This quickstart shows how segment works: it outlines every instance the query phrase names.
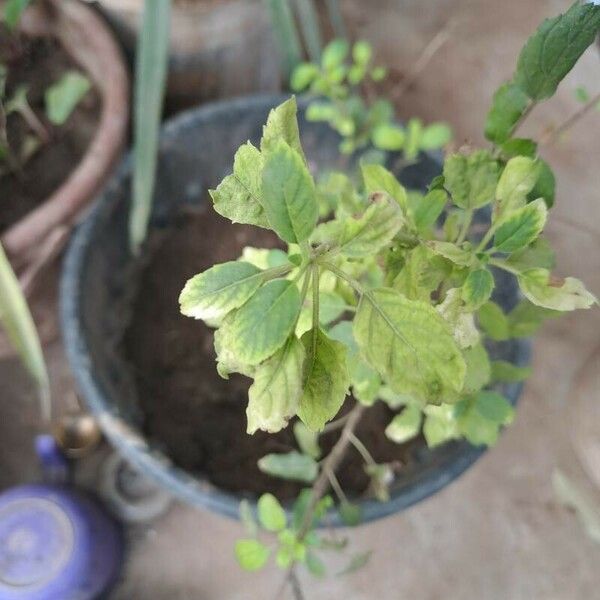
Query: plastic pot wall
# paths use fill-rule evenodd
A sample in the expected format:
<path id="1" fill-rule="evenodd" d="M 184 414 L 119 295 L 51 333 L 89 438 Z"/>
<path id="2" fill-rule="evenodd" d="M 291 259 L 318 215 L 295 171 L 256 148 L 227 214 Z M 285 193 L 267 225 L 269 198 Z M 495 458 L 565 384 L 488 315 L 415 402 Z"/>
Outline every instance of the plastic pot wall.
<path id="1" fill-rule="evenodd" d="M 135 382 L 130 367 L 118 349 L 136 291 L 144 256 L 134 259 L 127 248 L 127 223 L 130 197 L 131 161 L 126 159 L 88 217 L 74 236 L 65 263 L 61 286 L 61 317 L 68 356 L 83 397 L 108 437 L 135 466 L 156 480 L 177 497 L 193 505 L 236 518 L 241 497 L 216 488 L 210 482 L 180 469 L 143 437 L 141 426 L 144 418 L 137 406 Z M 154 236 L 171 227 L 182 208 L 203 201 L 207 187 L 214 187 L 230 172 L 235 151 L 246 140 L 258 141 L 269 110 L 284 99 L 279 96 L 258 96 L 207 105 L 180 115 L 166 124 L 162 134 L 151 229 Z M 403 471 L 392 486 L 390 502 L 362 501 L 365 520 L 377 519 L 404 509 L 441 489 L 467 469 L 484 451 L 465 442 L 451 442 L 432 450 L 422 447 L 414 464 Z M 338 138 L 326 125 L 305 122 L 301 117 L 300 127 L 307 156 L 313 170 L 339 167 Z M 439 161 L 423 154 L 419 163 L 404 170 L 402 180 L 409 188 L 422 188 L 440 169 Z M 529 360 L 528 342 L 513 340 L 491 347 L 491 355 L 524 366 Z M 517 288 L 511 280 L 499 274 L 496 301 L 508 309 L 518 301 Z M 515 405 L 521 390 L 520 384 L 503 385 L 502 391 Z M 337 515 L 333 515 L 333 523 L 340 524 Z"/>

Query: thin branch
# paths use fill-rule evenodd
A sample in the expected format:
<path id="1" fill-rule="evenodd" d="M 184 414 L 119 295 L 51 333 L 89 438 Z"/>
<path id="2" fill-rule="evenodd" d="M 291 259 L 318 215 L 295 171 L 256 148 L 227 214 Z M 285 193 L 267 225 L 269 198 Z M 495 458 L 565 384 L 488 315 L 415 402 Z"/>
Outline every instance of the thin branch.
<path id="1" fill-rule="evenodd" d="M 336 430 L 340 428 L 344 425 L 348 418 L 350 414 L 347 414 L 335 420 L 330 422 L 325 425 L 321 434 L 329 433 Z"/>
<path id="2" fill-rule="evenodd" d="M 450 35 L 457 23 L 455 20 L 451 20 L 436 34 L 424 48 L 416 61 L 412 70 L 400 83 L 396 89 L 391 92 L 390 96 L 393 101 L 398 101 L 416 81 L 437 53 L 450 38 Z"/>
<path id="3" fill-rule="evenodd" d="M 597 106 L 600 101 L 600 93 L 598 93 L 560 125 L 542 137 L 539 146 L 549 146 L 557 142 L 561 136 Z"/>
<path id="4" fill-rule="evenodd" d="M 310 530 L 312 523 L 315 509 L 319 501 L 329 488 L 330 484 L 329 475 L 330 472 L 335 472 L 341 463 L 351 442 L 351 437 L 365 410 L 364 406 L 360 404 L 356 404 L 349 414 L 346 422 L 338 440 L 325 460 L 320 473 L 312 488 L 311 495 L 304 519 L 298 532 L 297 539 L 302 540 Z"/>
<path id="5" fill-rule="evenodd" d="M 352 432 L 350 432 L 349 437 L 350 442 L 361 455 L 366 464 L 370 466 L 376 466 L 377 464 L 370 453 L 360 439 Z"/>
<path id="6" fill-rule="evenodd" d="M 341 502 L 348 502 L 348 499 L 340 484 L 338 479 L 333 471 L 328 471 L 327 473 L 332 488 L 338 497 Z"/>

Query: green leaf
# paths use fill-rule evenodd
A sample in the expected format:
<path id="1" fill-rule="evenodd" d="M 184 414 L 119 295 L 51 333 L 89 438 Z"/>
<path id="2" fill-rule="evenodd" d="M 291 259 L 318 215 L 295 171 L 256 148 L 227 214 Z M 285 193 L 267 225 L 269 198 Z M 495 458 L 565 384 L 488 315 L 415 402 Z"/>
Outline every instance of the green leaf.
<path id="1" fill-rule="evenodd" d="M 269 282 L 262 286 L 234 315 L 227 327 L 227 333 L 226 337 L 233 353 L 244 363 L 250 365 L 257 365 L 271 356 L 283 345 L 292 332 L 295 324 L 296 318 L 300 310 L 301 300 L 297 286 L 290 281 L 278 279 Z"/>
<path id="2" fill-rule="evenodd" d="M 528 378 L 531 373 L 531 367 L 519 367 L 509 362 L 501 360 L 497 360 L 491 362 L 491 380 L 494 382 L 519 382 Z"/>
<path id="3" fill-rule="evenodd" d="M 456 154 L 447 158 L 444 167 L 445 188 L 450 192 L 453 202 L 458 206 L 465 209 L 476 209 L 489 203 L 493 200 L 498 181 L 499 169 L 497 162 L 487 151 L 477 151 L 467 156 Z"/>
<path id="4" fill-rule="evenodd" d="M 532 201 L 540 197 L 544 199 L 548 208 L 550 208 L 554 205 L 556 188 L 556 182 L 554 174 L 547 162 L 539 158 L 537 160 L 540 169 L 537 182 L 531 191 L 528 196 L 528 200 Z"/>
<path id="5" fill-rule="evenodd" d="M 15 29 L 20 20 L 22 14 L 27 7 L 31 2 L 31 0 L 7 0 L 4 7 L 4 21 L 9 29 Z"/>
<path id="6" fill-rule="evenodd" d="M 547 269 L 539 268 L 525 271 L 518 276 L 519 285 L 522 292 L 533 304 L 550 309 L 560 311 L 570 311 L 582 308 L 589 308 L 598 302 L 594 295 L 587 290 L 582 282 L 574 278 L 559 279 L 553 278 Z"/>
<path id="7" fill-rule="evenodd" d="M 389 245 L 404 223 L 401 210 L 397 203 L 386 194 L 375 193 L 371 195 L 369 207 L 359 219 L 350 218 L 329 222 L 322 228 L 328 234 L 332 244 L 339 247 L 342 254 L 351 258 L 362 258 L 374 255 Z"/>
<path id="8" fill-rule="evenodd" d="M 295 415 L 298 407 L 298 402 L 302 392 L 302 373 L 305 356 L 304 348 L 296 336 L 291 336 L 283 348 L 279 350 L 270 358 L 259 366 L 254 375 L 254 381 L 248 392 L 249 400 L 246 412 L 248 421 L 247 433 L 253 434 L 259 429 L 272 433 L 279 431 L 287 426 L 288 420 Z"/>
<path id="9" fill-rule="evenodd" d="M 446 204 L 447 200 L 447 194 L 444 190 L 436 189 L 431 191 L 424 197 L 417 202 L 413 208 L 413 217 L 416 228 L 420 231 L 426 231 L 436 223 Z"/>
<path id="10" fill-rule="evenodd" d="M 427 247 L 431 249 L 434 253 L 444 257 L 457 265 L 469 267 L 474 265 L 477 259 L 472 251 L 464 250 L 455 244 L 450 242 L 432 241 L 430 242 L 426 242 Z"/>
<path id="11" fill-rule="evenodd" d="M 306 557 L 306 565 L 310 573 L 314 576 L 319 578 L 324 577 L 326 573 L 326 569 L 325 565 L 321 559 L 313 552 L 308 551 Z"/>
<path id="12" fill-rule="evenodd" d="M 129 243 L 133 252 L 137 253 L 146 236 L 152 205 L 158 155 L 159 135 L 167 73 L 167 67 L 169 48 L 171 2 L 144 2 L 142 26 L 137 37 L 133 111 L 134 120 L 133 129 L 133 150 L 132 201 L 129 219 Z"/>
<path id="13" fill-rule="evenodd" d="M 311 330 L 303 335 L 301 340 L 304 345 L 307 356 L 304 369 L 304 387 L 303 394 L 300 400 L 298 415 L 310 430 L 317 431 L 323 429 L 324 425 L 337 414 L 343 403 L 350 383 L 346 360 L 347 351 L 344 345 L 329 338 L 321 329 Z"/>
<path id="14" fill-rule="evenodd" d="M 425 407 L 425 419 L 423 429 L 423 433 L 429 448 L 432 448 L 459 436 L 458 426 L 454 414 L 454 405 L 443 404 L 440 406 L 429 405 Z"/>
<path id="15" fill-rule="evenodd" d="M 386 437 L 396 443 L 403 443 L 412 439 L 418 435 L 421 427 L 422 415 L 419 406 L 409 405 L 389 423 L 385 430 Z"/>
<path id="16" fill-rule="evenodd" d="M 509 323 L 506 316 L 500 307 L 492 301 L 488 301 L 479 308 L 478 313 L 479 324 L 488 337 L 496 341 L 507 340 L 510 336 Z"/>
<path id="17" fill-rule="evenodd" d="M 418 398 L 433 402 L 452 399 L 462 388 L 466 368 L 464 360 L 454 340 L 449 326 L 433 307 L 424 302 L 409 300 L 395 290 L 387 288 L 379 288 L 364 294 L 360 300 L 353 326 L 354 336 L 364 357 L 381 375 L 394 391 L 413 395 Z"/>
<path id="18" fill-rule="evenodd" d="M 265 493 L 259 499 L 257 505 L 257 513 L 261 526 L 268 531 L 273 532 L 278 532 L 283 530 L 286 526 L 286 515 L 284 510 L 276 497 L 269 493 Z"/>
<path id="19" fill-rule="evenodd" d="M 406 135 L 406 139 L 404 147 L 404 156 L 407 161 L 412 161 L 417 159 L 421 147 L 422 139 L 423 125 L 420 119 L 413 118 L 408 121 Z"/>
<path id="20" fill-rule="evenodd" d="M 335 117 L 337 113 L 334 105 L 329 102 L 324 102 L 314 101 L 307 107 L 306 116 L 307 121 L 332 121 Z"/>
<path id="21" fill-rule="evenodd" d="M 474 397 L 464 402 L 464 406 L 457 420 L 460 433 L 471 443 L 475 445 L 486 445 L 490 446 L 496 443 L 501 425 L 509 424 L 514 418 L 514 409 L 504 397 L 496 392 L 486 391 L 481 391 Z"/>
<path id="22" fill-rule="evenodd" d="M 550 244 L 544 237 L 541 236 L 527 247 L 512 254 L 505 262 L 515 269 L 522 271 L 533 268 L 540 267 L 550 269 L 554 268 L 555 264 L 555 255 Z"/>
<path id="23" fill-rule="evenodd" d="M 194 318 L 207 320 L 221 318 L 232 310 L 240 307 L 248 300 L 261 285 L 264 279 L 262 271 L 249 263 L 234 261 L 217 265 L 193 277 L 187 281 L 179 297 L 179 301 L 182 314 Z"/>
<path id="24" fill-rule="evenodd" d="M 494 247 L 497 251 L 509 253 L 523 249 L 535 240 L 541 233 L 545 225 L 547 217 L 547 209 L 544 200 L 541 198 L 511 213 L 503 220 L 502 224 L 496 231 L 494 238 Z"/>
<path id="25" fill-rule="evenodd" d="M 575 94 L 574 92 L 575 97 L 578 101 L 582 103 L 586 103 L 590 101 L 590 96 L 588 90 L 583 86 L 578 86 L 575 90 Z"/>
<path id="26" fill-rule="evenodd" d="M 321 63 L 324 69 L 328 70 L 332 70 L 334 69 L 343 63 L 347 56 L 350 48 L 348 42 L 343 39 L 335 39 L 327 45 L 323 51 L 321 59 Z"/>
<path id="27" fill-rule="evenodd" d="M 294 425 L 293 430 L 296 441 L 301 451 L 305 454 L 316 460 L 320 458 L 321 454 L 321 450 L 319 446 L 318 438 L 318 434 L 308 429 L 302 421 L 297 421 Z"/>
<path id="28" fill-rule="evenodd" d="M 364 40 L 358 40 L 354 45 L 352 51 L 352 55 L 355 62 L 361 64 L 367 64 L 371 60 L 373 52 L 372 47 L 370 43 Z"/>
<path id="29" fill-rule="evenodd" d="M 345 345 L 347 352 L 347 358 L 346 360 L 353 390 L 353 394 L 358 401 L 366 405 L 372 405 L 375 401 L 381 385 L 381 381 L 379 376 L 360 356 L 358 346 L 354 338 L 352 330 L 352 323 L 349 321 L 342 321 L 330 329 L 328 333 L 329 337 Z"/>
<path id="30" fill-rule="evenodd" d="M 48 374 L 39 337 L 31 314 L 18 280 L 1 245 L 0 246 L 0 322 L 4 328 L 8 338 L 18 353 L 24 365 L 37 384 L 43 416 L 46 420 L 50 418 L 50 391 Z"/>
<path id="31" fill-rule="evenodd" d="M 336 573 L 336 576 L 342 576 L 350 574 L 355 572 L 366 566 L 370 560 L 372 553 L 371 549 L 368 551 L 354 555 L 351 559 L 346 567 Z"/>
<path id="32" fill-rule="evenodd" d="M 312 489 L 302 489 L 295 501 L 293 507 L 293 527 L 296 531 L 302 528 L 307 517 L 307 511 L 311 504 L 312 494 Z M 330 495 L 326 495 L 317 502 L 312 514 L 312 520 L 310 524 L 311 529 L 315 528 L 328 511 L 334 504 L 333 500 Z"/>
<path id="33" fill-rule="evenodd" d="M 539 101 L 551 97 L 564 77 L 569 73 L 585 50 L 591 45 L 600 28 L 600 6 L 576 3 L 564 14 L 544 21 L 533 36 L 529 38 L 519 57 L 514 82 L 525 91 L 532 100 Z"/>
<path id="34" fill-rule="evenodd" d="M 436 255 L 425 245 L 418 245 L 406 256 L 404 265 L 393 281 L 393 287 L 398 290 L 409 299 L 416 300 L 430 301 L 431 294 L 452 271 L 453 265 L 444 258 Z"/>
<path id="35" fill-rule="evenodd" d="M 77 71 L 67 71 L 59 81 L 47 88 L 44 95 L 45 99 L 46 114 L 50 122 L 56 125 L 61 125 L 65 123 L 77 105 L 89 90 L 91 86 L 89 79 Z"/>
<path id="36" fill-rule="evenodd" d="M 233 173 L 223 179 L 215 190 L 209 190 L 214 206 L 215 211 L 235 223 L 241 223 L 259 226 L 265 228 L 269 228 L 269 223 L 261 203 L 262 193 L 262 181 L 263 159 L 260 151 L 248 142 L 239 148 L 234 157 Z"/>
<path id="37" fill-rule="evenodd" d="M 345 500 L 340 503 L 338 510 L 341 518 L 345 525 L 352 527 L 356 526 L 361 523 L 362 519 L 362 509 L 360 505 L 352 503 L 346 500 Z"/>
<path id="38" fill-rule="evenodd" d="M 407 212 L 407 195 L 405 189 L 391 172 L 380 165 L 372 164 L 361 164 L 361 171 L 366 192 L 370 194 L 374 192 L 384 192 L 390 195 L 400 206 L 403 212 Z"/>
<path id="39" fill-rule="evenodd" d="M 463 285 L 461 291 L 462 300 L 464 301 L 466 310 L 475 311 L 482 305 L 489 300 L 494 287 L 494 279 L 490 272 L 484 268 L 480 268 L 470 272 Z"/>
<path id="40" fill-rule="evenodd" d="M 537 152 L 537 143 L 531 139 L 523 138 L 516 138 L 508 140 L 501 145 L 501 150 L 503 155 L 507 160 L 518 156 L 524 156 L 530 158 L 536 158 Z"/>
<path id="41" fill-rule="evenodd" d="M 301 156 L 286 143 L 282 141 L 276 141 L 272 146 L 266 158 L 262 174 L 262 205 L 270 225 L 280 238 L 289 243 L 298 243 L 308 239 L 316 224 L 318 216 L 318 209 L 314 182 Z"/>
<path id="42" fill-rule="evenodd" d="M 491 374 L 491 367 L 488 354 L 483 344 L 478 343 L 464 350 L 463 354 L 465 359 L 467 370 L 463 389 L 465 393 L 473 393 L 477 392 L 483 388 L 490 382 Z"/>
<path id="43" fill-rule="evenodd" d="M 295 68 L 292 74 L 290 83 L 291 87 L 294 91 L 301 91 L 308 87 L 319 75 L 319 69 L 314 63 L 302 63 Z"/>
<path id="44" fill-rule="evenodd" d="M 423 129 L 420 141 L 420 148 L 424 150 L 433 150 L 442 148 L 450 142 L 452 138 L 452 130 L 446 123 L 432 123 Z"/>
<path id="45" fill-rule="evenodd" d="M 514 127 L 522 116 L 529 103 L 528 97 L 519 86 L 509 82 L 501 86 L 494 94 L 492 105 L 486 119 L 485 128 L 485 137 L 496 144 L 501 144 L 509 139 Z"/>
<path id="46" fill-rule="evenodd" d="M 531 336 L 537 332 L 540 327 L 547 319 L 556 317 L 561 315 L 559 311 L 552 310 L 533 304 L 528 300 L 524 299 L 509 313 L 508 318 L 510 329 L 510 336 L 518 338 L 527 337 Z"/>
<path id="47" fill-rule="evenodd" d="M 539 162 L 530 158 L 522 156 L 518 156 L 509 160 L 500 178 L 496 191 L 496 197 L 497 201 L 494 212 L 494 217 L 500 217 L 515 209 L 522 208 L 526 202 L 527 196 L 533 189 L 540 175 L 541 167 Z"/>
<path id="48" fill-rule="evenodd" d="M 269 475 L 283 479 L 311 483 L 315 480 L 318 474 L 318 465 L 315 460 L 308 456 L 295 451 L 283 454 L 269 454 L 261 458 L 258 462 L 258 466 L 261 471 Z"/>
<path id="49" fill-rule="evenodd" d="M 404 146 L 405 138 L 405 133 L 403 128 L 397 125 L 390 123 L 383 123 L 377 126 L 376 126 L 372 133 L 372 143 L 378 148 L 389 151 L 398 151 Z"/>
<path id="50" fill-rule="evenodd" d="M 297 117 L 297 105 L 295 96 L 293 96 L 275 108 L 270 111 L 266 124 L 263 128 L 263 133 L 260 145 L 260 149 L 263 154 L 267 153 L 282 141 L 296 151 L 305 163 L 305 158 L 300 139 Z"/>
<path id="51" fill-rule="evenodd" d="M 236 541 L 235 547 L 235 553 L 237 561 L 244 570 L 251 571 L 256 571 L 261 569 L 266 563 L 270 555 L 270 550 L 266 546 L 256 539 L 243 539 Z"/>

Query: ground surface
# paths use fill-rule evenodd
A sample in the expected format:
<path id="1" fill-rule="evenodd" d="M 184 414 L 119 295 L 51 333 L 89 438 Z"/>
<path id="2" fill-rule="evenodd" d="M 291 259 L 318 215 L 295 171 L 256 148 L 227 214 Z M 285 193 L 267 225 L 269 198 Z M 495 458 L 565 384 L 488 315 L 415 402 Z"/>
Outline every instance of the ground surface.
<path id="1" fill-rule="evenodd" d="M 434 497 L 404 513 L 351 532 L 353 549 L 376 549 L 371 566 L 349 577 L 313 582 L 304 577 L 306 599 L 395 600 L 400 598 L 470 600 L 589 600 L 600 597 L 600 546 L 593 543 L 574 514 L 558 503 L 551 485 L 552 472 L 558 467 L 584 483 L 584 475 L 573 454 L 573 440 L 580 441 L 576 422 L 587 421 L 582 402 L 600 400 L 598 388 L 576 389 L 582 365 L 599 342 L 600 310 L 577 313 L 548 325 L 535 344 L 533 376 L 524 393 L 515 424 L 506 431 L 498 445 L 459 480 Z M 459 140 L 481 141 L 481 126 L 493 88 L 510 75 L 520 44 L 543 15 L 555 13 L 570 3 L 551 0 L 461 1 L 379 0 L 368 3 L 350 0 L 343 4 L 362 36 L 374 41 L 381 60 L 405 70 L 423 47 L 452 16 L 458 19 L 452 38 L 431 63 L 426 76 L 400 100 L 401 116 L 418 115 L 427 120 L 446 119 L 454 126 Z M 237 523 L 177 504 L 149 528 L 132 532 L 132 544 L 123 579 L 112 600 L 197 600 L 246 600 L 273 598 L 281 576 L 272 570 L 256 575 L 241 574 L 232 558 L 232 543 L 243 532 Z M 559 254 L 559 274 L 581 277 L 596 294 L 600 294 L 600 171 L 599 113 L 577 127 L 558 147 L 544 151 L 559 177 L 558 203 L 547 231 Z M 0 487 L 34 478 L 36 471 L 27 445 L 35 427 L 34 410 L 23 410 L 21 402 L 29 393 L 13 362 L 0 363 Z M 572 91 L 584 81 L 593 93 L 599 90 L 600 59 L 592 51 L 560 89 L 557 99 L 534 114 L 526 130 L 536 131 L 560 120 L 577 108 Z M 55 387 L 63 403 L 71 403 L 70 378 L 58 343 L 48 350 Z"/>

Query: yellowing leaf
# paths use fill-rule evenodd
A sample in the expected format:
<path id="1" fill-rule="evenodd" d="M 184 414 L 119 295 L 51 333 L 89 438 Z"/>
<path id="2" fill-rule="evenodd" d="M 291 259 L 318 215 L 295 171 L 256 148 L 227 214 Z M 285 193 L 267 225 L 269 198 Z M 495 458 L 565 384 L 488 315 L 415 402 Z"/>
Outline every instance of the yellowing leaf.
<path id="1" fill-rule="evenodd" d="M 545 225 L 547 217 L 547 209 L 544 200 L 540 198 L 522 208 L 508 214 L 503 220 L 501 225 L 496 231 L 494 238 L 494 247 L 497 251 L 509 253 L 523 249 L 536 240 L 542 231 Z"/>
<path id="2" fill-rule="evenodd" d="M 499 168 L 495 159 L 486 151 L 477 151 L 467 156 L 456 154 L 447 158 L 444 167 L 445 186 L 451 194 L 452 201 L 458 206 L 465 209 L 475 209 L 483 206 L 493 201 L 499 174 Z"/>
<path id="3" fill-rule="evenodd" d="M 317 431 L 323 429 L 324 425 L 337 414 L 344 401 L 350 382 L 346 361 L 347 352 L 344 345 L 331 339 L 320 329 L 316 331 L 311 329 L 303 335 L 301 340 L 306 350 L 303 384 L 303 393 L 299 403 L 298 415 L 310 430 Z"/>
<path id="4" fill-rule="evenodd" d="M 270 549 L 256 539 L 245 539 L 236 541 L 235 548 L 235 555 L 238 562 L 242 568 L 248 571 L 256 571 L 261 569 L 266 563 L 270 555 Z"/>
<path id="5" fill-rule="evenodd" d="M 225 338 L 231 350 L 240 361 L 248 365 L 257 365 L 271 356 L 282 347 L 292 332 L 300 307 L 301 301 L 299 292 L 295 284 L 287 280 L 277 279 L 264 284 L 233 316 L 230 322 L 221 327 L 226 330 Z"/>
<path id="6" fill-rule="evenodd" d="M 215 211 L 235 223 L 243 223 L 268 228 L 269 224 L 261 204 L 262 190 L 261 192 L 262 180 L 263 158 L 258 149 L 249 142 L 239 148 L 234 158 L 233 174 L 225 177 L 215 190 L 209 190 L 213 203 Z"/>
<path id="7" fill-rule="evenodd" d="M 296 414 L 299 399 L 302 392 L 302 372 L 305 355 L 304 347 L 294 335 L 288 340 L 283 348 L 279 350 L 270 358 L 259 366 L 254 374 L 254 381 L 249 390 L 249 403 L 246 411 L 248 423 L 247 433 L 252 434 L 259 429 L 273 433 L 282 430 L 287 424 L 289 419 Z"/>
<path id="8" fill-rule="evenodd" d="M 427 247 L 431 249 L 435 253 L 443 257 L 460 266 L 471 266 L 476 263 L 476 258 L 473 252 L 461 248 L 455 244 L 450 242 L 435 241 L 426 242 Z"/>
<path id="9" fill-rule="evenodd" d="M 523 293 L 533 304 L 550 309 L 560 311 L 569 311 L 584 308 L 589 308 L 594 304 L 598 302 L 595 296 L 586 289 L 582 282 L 577 279 L 569 277 L 563 280 L 553 279 L 548 269 L 531 269 L 521 273 L 518 277 L 519 285 Z"/>
<path id="10" fill-rule="evenodd" d="M 263 133 L 260 145 L 261 151 L 264 153 L 270 150 L 281 141 L 285 142 L 305 160 L 303 150 L 301 145 L 297 117 L 297 105 L 295 96 L 293 96 L 275 108 L 270 111 L 266 124 L 263 128 Z"/>
<path id="11" fill-rule="evenodd" d="M 258 466 L 261 471 L 269 475 L 283 479 L 297 481 L 301 481 L 307 483 L 312 483 L 317 476 L 318 472 L 318 465 L 314 459 L 306 454 L 302 454 L 296 451 L 285 453 L 277 453 L 269 454 L 261 458 L 258 462 Z"/>
<path id="12" fill-rule="evenodd" d="M 463 385 L 466 368 L 464 360 L 453 337 L 449 326 L 433 307 L 423 302 L 409 300 L 393 289 L 379 288 L 366 293 L 361 298 L 354 322 L 354 336 L 363 355 L 372 367 L 378 371 L 395 392 L 409 394 L 429 402 L 452 401 Z"/>
<path id="13" fill-rule="evenodd" d="M 416 406 L 407 406 L 401 413 L 395 416 L 385 430 L 385 436 L 396 443 L 403 443 L 417 436 L 420 431 L 422 416 L 421 410 Z"/>
<path id="14" fill-rule="evenodd" d="M 525 205 L 528 194 L 531 192 L 539 178 L 541 167 L 539 162 L 530 158 L 523 156 L 518 156 L 509 160 L 499 180 L 496 190 L 496 198 L 497 202 L 493 214 L 495 218 L 500 217 L 513 210 L 521 208 Z"/>
<path id="15" fill-rule="evenodd" d="M 485 268 L 481 268 L 470 272 L 465 281 L 462 287 L 461 296 L 467 310 L 473 311 L 478 309 L 482 305 L 489 300 L 494 287 L 494 279 L 490 272 Z"/>
<path id="16" fill-rule="evenodd" d="M 260 286 L 264 279 L 262 271 L 249 263 L 234 261 L 217 265 L 195 276 L 187 281 L 179 297 L 180 308 L 183 315 L 199 319 L 216 319 L 221 317 L 244 304 Z"/>
<path id="17" fill-rule="evenodd" d="M 277 499 L 271 493 L 265 493 L 259 499 L 257 505 L 257 513 L 261 526 L 268 531 L 273 532 L 278 532 L 282 530 L 286 527 L 286 517 L 285 512 Z"/>
<path id="18" fill-rule="evenodd" d="M 405 213 L 407 209 L 407 196 L 405 188 L 399 182 L 393 174 L 383 166 L 374 164 L 361 164 L 361 170 L 366 192 L 370 194 L 376 192 L 384 192 L 392 197 L 400 206 Z"/>
<path id="19" fill-rule="evenodd" d="M 286 143 L 282 141 L 274 141 L 266 157 L 262 175 L 262 205 L 270 225 L 280 238 L 289 243 L 298 243 L 307 239 L 315 227 L 318 216 L 318 210 L 314 182 L 300 155 Z"/>

